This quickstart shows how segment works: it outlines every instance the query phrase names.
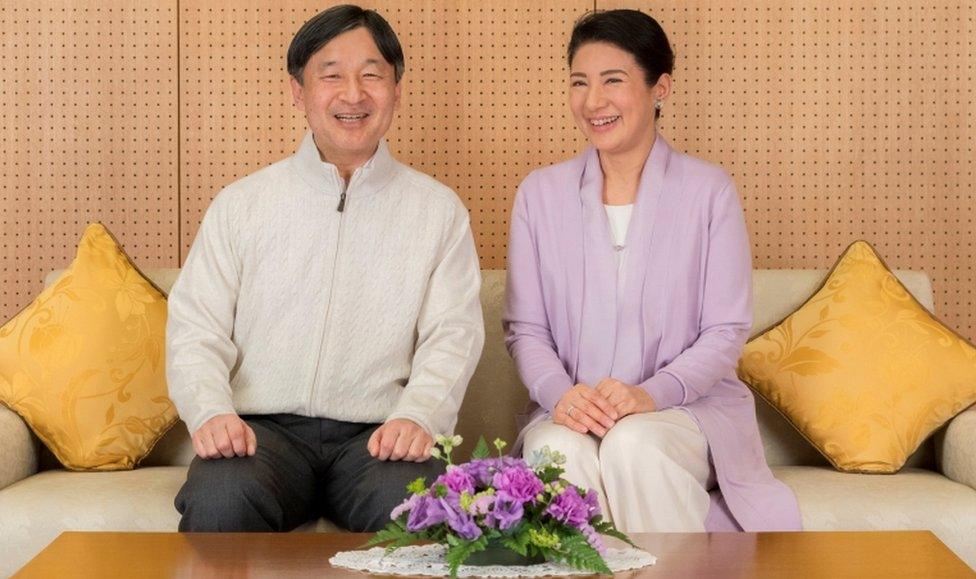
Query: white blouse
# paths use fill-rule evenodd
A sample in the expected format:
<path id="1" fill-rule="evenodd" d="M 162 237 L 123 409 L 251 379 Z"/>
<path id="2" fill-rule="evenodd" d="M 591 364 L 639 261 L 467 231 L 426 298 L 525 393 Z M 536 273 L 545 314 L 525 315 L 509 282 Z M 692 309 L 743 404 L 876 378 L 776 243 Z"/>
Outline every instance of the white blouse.
<path id="1" fill-rule="evenodd" d="M 608 205 L 604 204 L 610 227 L 611 235 L 616 252 L 618 265 L 618 272 L 622 271 L 622 267 L 627 234 L 634 204 L 620 205 Z"/>

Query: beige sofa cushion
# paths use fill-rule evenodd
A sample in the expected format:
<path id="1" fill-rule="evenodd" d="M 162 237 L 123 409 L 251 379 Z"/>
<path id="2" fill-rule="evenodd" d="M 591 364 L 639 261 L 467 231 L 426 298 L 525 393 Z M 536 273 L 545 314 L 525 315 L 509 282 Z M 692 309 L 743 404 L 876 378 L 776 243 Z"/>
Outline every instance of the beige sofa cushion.
<path id="1" fill-rule="evenodd" d="M 925 529 L 933 531 L 944 543 L 971 566 L 976 568 L 976 502 L 976 490 L 931 471 L 907 468 L 894 475 L 855 474 L 838 472 L 826 467 L 789 466 L 773 468 L 774 475 L 795 491 L 801 511 L 804 530 L 870 530 Z"/>
<path id="2" fill-rule="evenodd" d="M 0 404 L 0 490 L 36 472 L 38 459 L 37 446 L 37 441 L 21 417 L 4 406 Z"/>
<path id="3" fill-rule="evenodd" d="M 506 274 L 505 270 L 483 270 L 482 303 L 485 315 L 486 337 L 483 355 L 473 377 L 460 412 L 458 429 L 466 441 L 459 454 L 465 456 L 479 435 L 483 434 L 490 440 L 497 436 L 512 442 L 517 434 L 517 415 L 523 412 L 528 401 L 527 390 L 521 386 L 513 363 L 506 350 L 501 324 Z M 753 276 L 755 327 L 762 328 L 777 322 L 798 307 L 815 291 L 826 275 L 826 270 L 755 270 Z M 757 400 L 757 413 L 768 462 L 772 465 L 823 465 L 825 461 L 782 417 Z M 178 423 L 144 461 L 145 465 L 187 465 L 194 455 L 184 423 Z M 931 284 L 924 273 L 897 270 L 896 275 L 926 308 L 932 310 Z M 935 464 L 933 443 L 925 443 L 905 464 L 910 467 L 933 468 Z M 145 270 L 146 275 L 164 291 L 169 292 L 179 273 L 178 269 Z M 59 271 L 47 275 L 46 284 L 56 279 Z M 42 459 L 42 469 L 51 462 Z"/>
<path id="4" fill-rule="evenodd" d="M 0 576 L 5 576 L 23 565 L 65 530 L 87 531 L 96 530 L 131 531 L 175 531 L 180 517 L 173 505 L 173 499 L 186 477 L 186 467 L 156 467 L 114 472 L 71 472 L 59 469 L 42 472 L 9 486 L 0 493 Z"/>

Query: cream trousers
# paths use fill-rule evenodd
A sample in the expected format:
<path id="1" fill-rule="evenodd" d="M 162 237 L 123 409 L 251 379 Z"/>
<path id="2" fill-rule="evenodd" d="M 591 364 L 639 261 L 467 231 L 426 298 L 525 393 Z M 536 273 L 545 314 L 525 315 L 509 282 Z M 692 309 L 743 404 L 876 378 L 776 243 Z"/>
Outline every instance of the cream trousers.
<path id="1" fill-rule="evenodd" d="M 527 457 L 534 451 L 546 446 L 567 455 L 564 478 L 576 486 L 596 489 L 604 517 L 609 513 L 617 528 L 624 532 L 702 532 L 710 503 L 708 490 L 715 485 L 713 469 L 709 462 L 707 441 L 693 418 L 681 409 L 669 409 L 663 411 L 630 415 L 617 422 L 602 440 L 591 434 L 582 435 L 549 419 L 530 427 L 525 434 L 523 455 Z"/>

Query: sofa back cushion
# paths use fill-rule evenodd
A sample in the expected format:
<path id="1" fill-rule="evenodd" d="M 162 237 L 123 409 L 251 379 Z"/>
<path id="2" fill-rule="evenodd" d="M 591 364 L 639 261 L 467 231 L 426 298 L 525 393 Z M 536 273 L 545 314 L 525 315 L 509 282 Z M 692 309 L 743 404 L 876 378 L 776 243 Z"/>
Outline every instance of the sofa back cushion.
<path id="1" fill-rule="evenodd" d="M 490 440 L 497 436 L 512 443 L 517 433 L 516 417 L 523 413 L 528 401 L 527 392 L 520 384 L 517 373 L 505 347 L 501 324 L 505 285 L 505 270 L 482 270 L 483 282 L 481 294 L 486 330 L 484 352 L 470 384 L 459 415 L 458 432 L 466 439 L 460 455 L 464 457 L 479 435 L 483 435 Z M 783 319 L 814 293 L 827 274 L 827 270 L 755 270 L 753 276 L 754 306 L 753 336 Z M 793 429 L 780 415 L 761 400 L 757 400 L 757 416 L 767 459 L 771 466 L 800 465 L 827 465 L 826 460 Z M 167 434 L 141 464 L 146 466 L 188 464 L 194 455 L 185 426 L 181 422 Z M 928 310 L 934 311 L 930 280 L 923 272 L 895 271 L 896 276 Z M 907 461 L 906 466 L 934 468 L 934 444 L 930 439 Z M 162 289 L 168 293 L 179 273 L 178 269 L 143 270 Z M 61 271 L 54 271 L 45 279 L 48 284 L 57 278 Z M 42 468 L 51 462 L 42 458 Z"/>

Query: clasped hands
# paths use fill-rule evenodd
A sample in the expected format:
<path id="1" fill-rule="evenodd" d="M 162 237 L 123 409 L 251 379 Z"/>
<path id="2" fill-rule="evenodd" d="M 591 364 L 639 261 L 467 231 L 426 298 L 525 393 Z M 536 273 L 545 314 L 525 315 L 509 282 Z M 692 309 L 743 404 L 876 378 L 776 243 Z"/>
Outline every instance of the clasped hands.
<path id="1" fill-rule="evenodd" d="M 654 411 L 656 407 L 652 397 L 640 387 L 629 385 L 612 378 L 605 378 L 594 388 L 582 383 L 574 386 L 564 394 L 554 408 L 553 421 L 582 434 L 592 433 L 602 438 L 620 419 L 628 415 Z"/>
<path id="2" fill-rule="evenodd" d="M 197 455 L 204 459 L 211 459 L 253 456 L 257 448 L 257 438 L 252 428 L 236 414 L 221 414 L 208 419 L 192 436 L 193 445 Z M 367 443 L 367 449 L 371 456 L 380 460 L 422 462 L 428 459 L 434 442 L 432 437 L 419 424 L 407 419 L 392 419 L 384 423 L 373 432 Z"/>

